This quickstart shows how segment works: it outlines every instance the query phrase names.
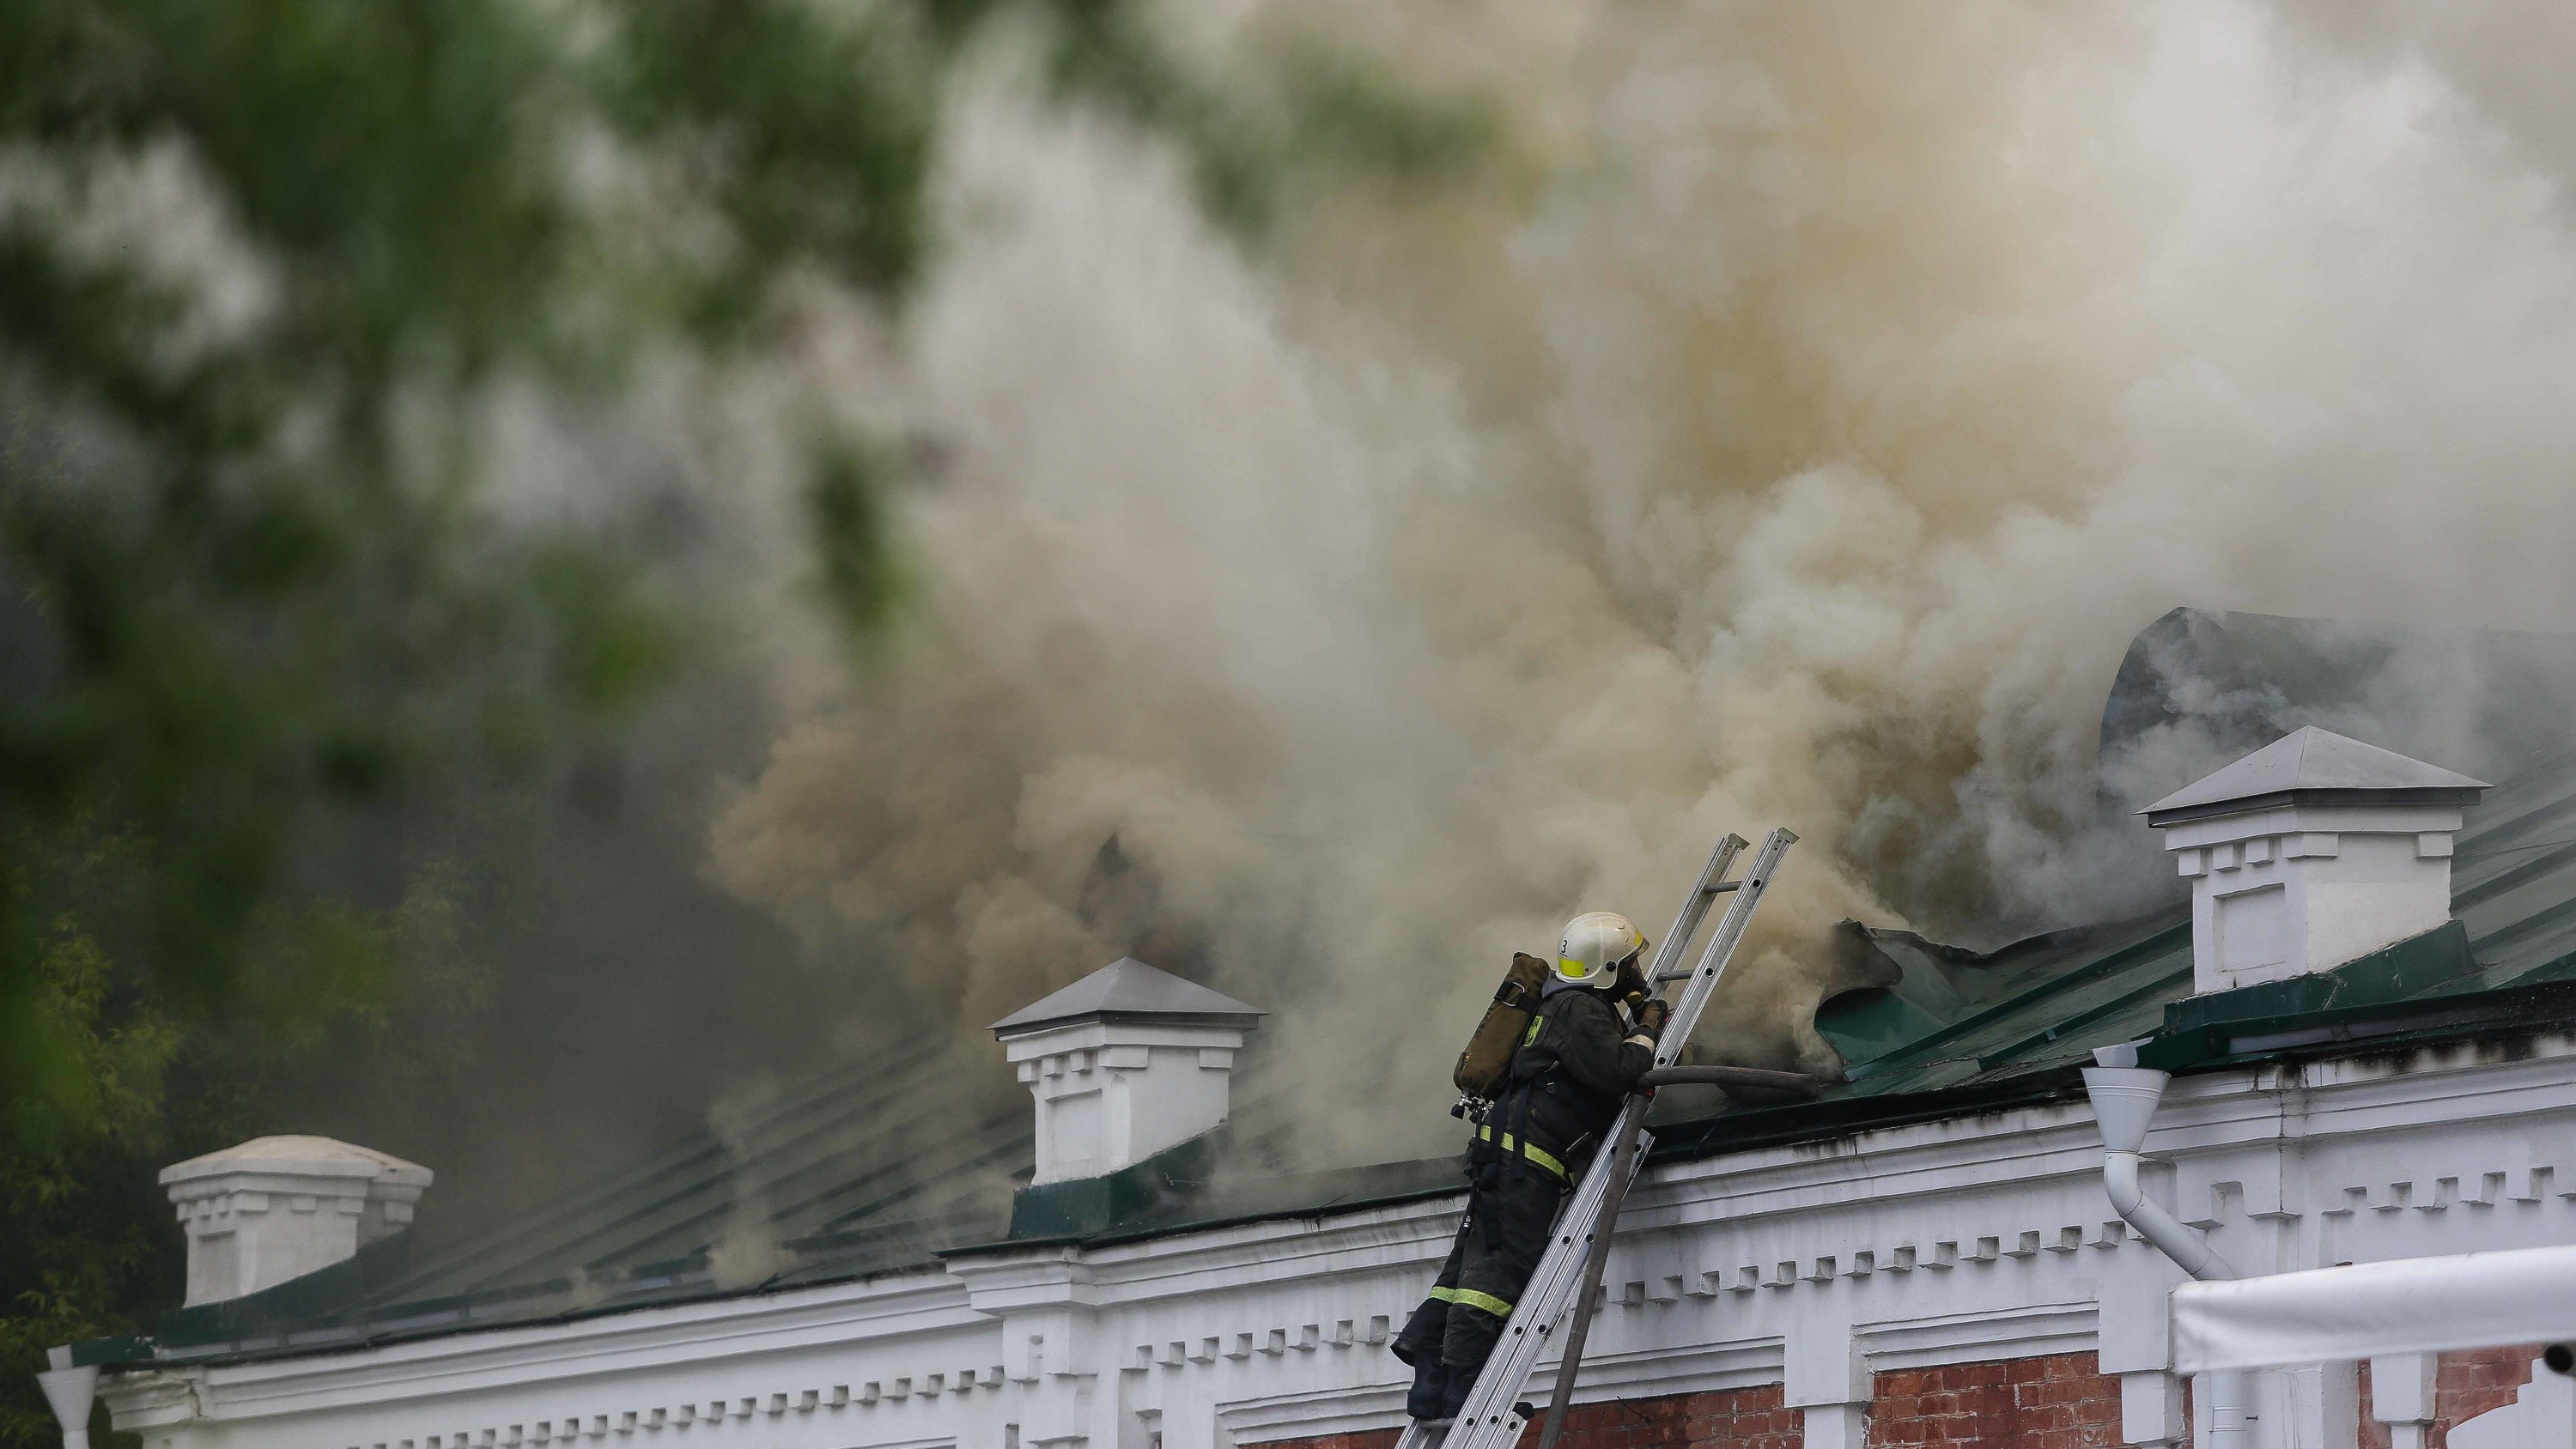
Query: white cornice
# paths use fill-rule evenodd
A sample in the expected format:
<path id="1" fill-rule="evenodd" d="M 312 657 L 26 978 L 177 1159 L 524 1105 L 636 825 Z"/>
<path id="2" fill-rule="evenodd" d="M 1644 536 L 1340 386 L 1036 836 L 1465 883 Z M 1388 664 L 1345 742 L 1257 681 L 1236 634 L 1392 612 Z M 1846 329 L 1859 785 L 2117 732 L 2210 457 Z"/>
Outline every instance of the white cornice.
<path id="1" fill-rule="evenodd" d="M 618 1399 L 643 1403 L 638 1386 L 760 1356 L 801 1356 L 798 1384 L 813 1383 L 813 1355 L 857 1349 L 872 1363 L 989 1333 L 998 1315 L 1076 1308 L 1104 1315 L 1103 1368 L 1148 1339 L 1145 1328 L 1226 1294 L 1230 1324 L 1191 1326 L 1192 1343 L 1224 1326 L 1230 1344 L 1243 1329 L 1360 1316 L 1362 1338 L 1438 1257 L 1457 1220 L 1458 1195 L 1448 1194 L 1312 1215 L 1240 1223 L 1104 1245 L 997 1246 L 958 1254 L 941 1269 L 295 1357 L 112 1374 L 106 1391 L 126 1426 L 437 1405 L 619 1377 Z M 2146 1250 L 2092 1231 L 2107 1211 L 2079 1180 L 2100 1171 L 2091 1110 L 2078 1098 L 1658 1164 L 1629 1206 L 1613 1297 L 1636 1287 L 1649 1305 L 1696 1301 L 1733 1323 L 1778 1304 L 1847 1303 L 1897 1290 L 1869 1276 L 1941 1268 L 1934 1250 L 1956 1246 L 1961 1272 L 2005 1258 L 2105 1275 Z M 2527 1148 L 2493 1153 L 2498 1131 L 2540 1112 L 2563 1124 L 2576 1109 L 2576 1041 L 2552 1036 L 2511 1061 L 2474 1046 L 2205 1074 L 2175 1081 L 2148 1150 L 2175 1160 L 2191 1192 L 2256 1189 L 2256 1168 L 2286 1142 L 2358 1144 L 2380 1134 L 2462 1125 L 2494 1160 L 2438 1169 L 2523 1171 L 2524 1204 L 2539 1204 Z M 2096 1334 L 2089 1303 L 1981 1304 L 1975 1312 L 1878 1326 L 1847 1319 L 1871 1362 L 1888 1367 L 1944 1361 L 1969 1351 L 2059 1352 Z M 1687 1392 L 1776 1380 L 1782 1352 L 1777 1334 L 1748 1323 L 1746 1340 L 1605 1347 L 1586 1384 L 1601 1394 Z M 1227 1403 L 1220 1412 L 1240 1441 L 1384 1426 L 1401 1405 L 1382 1384 L 1332 1389 L 1325 1404 L 1300 1381 L 1294 1392 Z M 2426 1213 L 2373 1217 L 2372 1232 L 2431 1231 Z M 1368 1279 L 1364 1305 L 1334 1285 Z M 2270 1199 L 2253 1205 L 2277 1216 L 2298 1204 Z M 1763 1269 L 1758 1285 L 1738 1281 L 1745 1264 Z M 1166 1373 L 1204 1372 L 1196 1355 Z"/>
<path id="2" fill-rule="evenodd" d="M 539 1382 L 554 1384 L 796 1349 L 860 1342 L 980 1321 L 967 1307 L 962 1285 L 944 1273 L 927 1271 L 861 1282 L 618 1313 L 565 1323 L 488 1330 L 337 1353 L 190 1368 L 211 1408 L 228 1418 L 360 1404 L 377 1405 Z"/>
<path id="3" fill-rule="evenodd" d="M 2095 1345 L 2099 1316 L 2098 1304 L 2087 1302 L 2033 1304 L 1999 1311 L 1984 1311 L 1861 1325 L 1854 1332 L 1856 1347 L 1871 1371 L 1922 1368 L 1961 1360 L 1964 1351 L 1978 1357 L 2018 1357 L 2088 1351 Z"/>
<path id="4" fill-rule="evenodd" d="M 1016 1254 L 980 1253 L 948 1261 L 947 1268 L 966 1288 L 971 1308 L 979 1314 L 996 1315 L 1035 1308 L 1065 1306 L 1094 1307 L 1102 1300 L 1095 1273 L 1075 1247 L 1057 1244 Z"/>
<path id="5" fill-rule="evenodd" d="M 1403 1422 L 1405 1387 L 1383 1385 L 1359 1390 L 1331 1389 L 1276 1396 L 1220 1405 L 1216 1414 L 1231 1443 L 1250 1444 L 1377 1431 L 1397 1427 Z"/>

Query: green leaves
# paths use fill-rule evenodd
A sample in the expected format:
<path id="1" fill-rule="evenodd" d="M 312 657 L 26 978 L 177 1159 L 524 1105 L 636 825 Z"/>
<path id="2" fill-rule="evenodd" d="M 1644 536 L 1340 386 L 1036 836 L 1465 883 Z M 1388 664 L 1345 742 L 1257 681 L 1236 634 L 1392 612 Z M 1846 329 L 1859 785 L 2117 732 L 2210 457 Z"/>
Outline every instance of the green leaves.
<path id="1" fill-rule="evenodd" d="M 601 551 L 560 542 L 531 559 L 529 586 L 552 633 L 547 649 L 546 690 L 586 713 L 613 710 L 636 703 L 676 667 L 681 646 L 675 623 L 648 595 L 635 573 Z"/>
<path id="2" fill-rule="evenodd" d="M 614 8 L 620 39 L 594 66 L 621 131 L 639 143 L 689 150 L 733 236 L 731 255 L 707 275 L 691 320 L 711 337 L 736 338 L 759 280 L 784 265 L 811 261 L 866 290 L 889 296 L 915 277 L 924 259 L 921 209 L 940 61 L 901 6 L 828 7 L 728 3 L 722 0 L 627 0 Z"/>
<path id="3" fill-rule="evenodd" d="M 1282 67 L 1285 119 L 1283 151 L 1291 164 L 1308 169 L 1375 180 L 1418 184 L 1465 178 L 1499 158 L 1502 138 L 1501 116 L 1481 97 L 1427 99 L 1414 93 L 1385 71 L 1356 56 L 1301 46 L 1291 51 Z"/>
<path id="4" fill-rule="evenodd" d="M 823 445 L 811 470 L 805 501 L 824 603 L 854 637 L 865 637 L 889 621 L 901 597 L 885 504 L 891 468 L 879 451 L 858 442 Z"/>
<path id="5" fill-rule="evenodd" d="M 851 6 L 787 0 L 394 0 L 352 6 L 289 0 L 17 0 L 0 16 L 0 496 L 0 674 L 0 822 L 22 845 L 0 864 L 0 1016 L 28 1011 L 54 919 L 40 863 L 95 828 L 129 836 L 134 930 L 121 930 L 116 965 L 187 1011 L 224 1012 L 263 910 L 341 887 L 296 875 L 304 844 L 346 812 L 385 809 L 425 785 L 523 778 L 564 741 L 612 724 L 685 664 L 700 601 L 671 565 L 687 547 L 625 524 L 614 492 L 579 519 L 497 507 L 493 399 L 507 393 L 557 417 L 616 403 L 638 357 L 685 356 L 710 376 L 773 345 L 782 288 L 821 282 L 890 304 L 927 264 L 923 195 L 946 68 L 997 17 L 1034 16 L 1060 97 L 1112 109 L 1191 155 L 1211 214 L 1255 235 L 1293 177 L 1326 171 L 1416 178 L 1476 163 L 1491 129 L 1474 109 L 1423 105 L 1358 63 L 1295 49 L 1263 85 L 1224 84 L 1179 61 L 1129 7 L 1114 0 L 926 0 Z M 886 496 L 901 464 L 870 443 L 825 434 L 796 451 L 818 596 L 854 638 L 884 626 L 903 598 Z M 0 1096 L 22 1089 L 48 1049 L 29 1037 L 0 1061 Z"/>
<path id="6" fill-rule="evenodd" d="M 1415 178 L 1474 165 L 1488 134 L 1480 112 L 1417 104 L 1369 70 L 1304 52 L 1251 86 L 1182 63 L 1122 0 L 11 0 L 0 4 L 0 1208 L 0 1445 L 34 1441 L 22 1359 L 46 1341 L 137 1326 L 175 1247 L 151 1168 L 249 1129 L 297 1064 L 369 1052 L 407 1020 L 455 1023 L 485 998 L 473 921 L 485 888 L 420 844 L 507 838 L 511 799 L 575 752 L 613 741 L 718 633 L 701 506 L 662 476 L 692 452 L 687 420 L 650 416 L 672 375 L 716 391 L 786 367 L 799 301 L 824 292 L 890 320 L 934 258 L 924 204 L 949 69 L 997 19 L 1033 19 L 1059 100 L 1114 111 L 1187 156 L 1211 216 L 1255 237 L 1298 177 L 1361 173 Z M 889 498 L 905 467 L 898 454 L 827 426 L 777 449 L 803 523 L 809 595 L 851 639 L 881 631 L 909 600 Z M 538 417 L 541 445 L 514 448 L 501 419 Z"/>

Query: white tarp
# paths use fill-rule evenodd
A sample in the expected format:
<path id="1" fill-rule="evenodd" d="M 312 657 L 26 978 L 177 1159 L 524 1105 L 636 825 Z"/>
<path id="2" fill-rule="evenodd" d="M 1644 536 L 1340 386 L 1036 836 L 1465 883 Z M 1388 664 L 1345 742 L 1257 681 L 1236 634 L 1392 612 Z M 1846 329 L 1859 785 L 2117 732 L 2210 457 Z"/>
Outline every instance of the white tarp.
<path id="1" fill-rule="evenodd" d="M 2548 1247 L 2391 1261 L 2280 1274 L 2243 1280 L 2185 1283 L 2173 1293 L 2173 1343 L 2176 1370 L 2250 1369 L 2320 1361 L 2355 1360 L 2381 1354 L 2576 1341 L 2576 1247 Z"/>

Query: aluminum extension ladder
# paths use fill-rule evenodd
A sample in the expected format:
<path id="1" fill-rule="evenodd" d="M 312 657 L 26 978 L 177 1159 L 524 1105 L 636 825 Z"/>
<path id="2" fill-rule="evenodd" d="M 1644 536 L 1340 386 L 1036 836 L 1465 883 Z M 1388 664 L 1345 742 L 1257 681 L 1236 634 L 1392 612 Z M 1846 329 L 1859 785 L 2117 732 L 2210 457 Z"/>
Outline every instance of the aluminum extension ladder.
<path id="1" fill-rule="evenodd" d="M 1567 1341 L 1566 1368 L 1578 1364 L 1589 1305 L 1619 1209 L 1653 1138 L 1642 1127 L 1649 1094 L 1631 1094 L 1557 1222 L 1556 1237 L 1532 1275 L 1456 1420 L 1444 1426 L 1410 1419 L 1395 1449 L 1511 1449 L 1529 1420 L 1520 1398 L 1550 1341 L 1577 1305 L 1585 1307 Z M 1683 1050 L 1794 835 L 1777 828 L 1766 837 L 1742 878 L 1726 877 L 1747 842 L 1731 833 L 1719 842 L 1655 957 L 1648 980 L 1656 995 L 1675 980 L 1685 983 L 1658 1044 L 1656 1067 L 1672 1066 Z M 1679 961 L 1718 895 L 1735 895 L 1695 966 L 1682 968 Z M 1555 1418 L 1560 1419 L 1572 1388 L 1570 1372 L 1560 1376 Z"/>

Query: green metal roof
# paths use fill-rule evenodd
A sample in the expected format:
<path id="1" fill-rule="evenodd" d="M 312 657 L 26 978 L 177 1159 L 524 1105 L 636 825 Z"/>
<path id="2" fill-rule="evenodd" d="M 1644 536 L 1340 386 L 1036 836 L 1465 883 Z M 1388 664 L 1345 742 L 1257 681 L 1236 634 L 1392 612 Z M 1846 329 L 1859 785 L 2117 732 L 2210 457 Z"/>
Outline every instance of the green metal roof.
<path id="1" fill-rule="evenodd" d="M 2455 846 L 2452 923 L 2328 972 L 2194 997 L 2188 903 L 2123 922 L 2052 932 L 1980 954 L 1902 932 L 1845 925 L 1848 947 L 1877 954 L 1891 985 L 1843 995 L 1820 1007 L 1815 1025 L 1845 1058 L 1850 1078 L 1813 1103 L 1712 1112 L 1664 1092 L 1653 1118 L 1659 1159 L 1707 1156 L 1777 1142 L 1810 1140 L 2019 1103 L 2081 1097 L 2080 1070 L 2096 1047 L 2146 1038 L 2141 1064 L 2182 1072 L 2463 1040 L 2500 1041 L 2576 1029 L 2576 751 L 2516 773 L 2468 814 Z"/>
<path id="2" fill-rule="evenodd" d="M 164 1355 L 292 1351 L 597 1313 L 653 1304 L 852 1278 L 925 1264 L 942 1244 L 1005 1231 L 1015 1184 L 1033 1158 L 1030 1102 L 983 1051 L 943 1035 L 860 1053 L 857 1062 L 718 1115 L 720 1122 L 636 1166 L 576 1189 L 503 1229 L 441 1244 L 433 1225 L 379 1242 L 353 1260 L 245 1298 L 168 1314 L 154 1337 Z"/>
<path id="3" fill-rule="evenodd" d="M 1387 1163 L 1309 1173 L 1277 1172 L 1268 1151 L 1285 1125 L 1283 1102 L 1244 1080 L 1237 1128 L 1099 1182 L 1019 1191 L 1033 1157 L 1030 1103 L 980 1045 L 947 1040 L 893 1045 L 748 1109 L 637 1167 L 577 1190 L 502 1232 L 441 1246 L 432 1235 L 400 1234 L 348 1262 L 239 1301 L 171 1314 L 154 1342 L 102 1341 L 82 1348 L 88 1361 L 274 1355 L 818 1283 L 933 1265 L 938 1257 L 1000 1242 L 1129 1240 L 1247 1219 L 1313 1216 L 1458 1190 L 1453 1159 Z M 1907 932 L 1845 925 L 1845 946 L 1872 956 L 1886 985 L 1825 1002 L 1815 1025 L 1846 1059 L 1850 1078 L 1813 1103 L 1731 1107 L 1710 1088 L 1667 1088 L 1653 1113 L 1659 1159 L 1708 1155 L 2080 1094 L 2076 1069 L 2096 1046 L 2151 1037 L 2158 1063 L 2179 1070 L 2421 1041 L 2501 1037 L 2576 1024 L 2576 751 L 2511 774 L 2468 814 L 2453 867 L 2455 925 L 2322 976 L 2193 999 L 2187 904 L 2132 919 L 2047 933 L 1989 952 L 1966 951 Z M 2216 619 L 2287 657 L 2290 620 L 2176 614 L 2141 635 L 2141 643 Z"/>
<path id="4" fill-rule="evenodd" d="M 552 1320 L 932 1268 L 943 1251 L 1012 1237 L 1017 1196 L 1020 1238 L 1271 1214 L 1272 1208 L 1316 1211 L 1361 1191 L 1441 1190 L 1455 1184 L 1447 1164 L 1390 1164 L 1321 1175 L 1238 1169 L 1272 1162 L 1291 1123 L 1257 1071 L 1223 1143 L 1193 1142 L 1111 1179 L 1022 1190 L 1034 1160 L 1032 1104 L 985 1044 L 943 1033 L 860 1052 L 858 1061 L 735 1109 L 668 1151 L 563 1195 L 502 1229 L 442 1243 L 432 1225 L 373 1243 L 354 1259 L 243 1298 L 166 1314 L 151 1340 L 100 1340 L 83 1347 L 82 1362 L 261 1357 Z"/>
<path id="5" fill-rule="evenodd" d="M 2191 994 L 2190 907 L 2183 903 L 2131 921 L 2050 933 L 1982 954 L 1944 946 L 1907 932 L 1844 927 L 1897 974 L 1893 986 L 1848 995 L 1824 1004 L 1815 1025 L 1849 1064 L 1850 1095 L 1875 1096 L 1926 1090 L 2082 1061 L 2096 1047 L 2143 1037 L 2165 1027 L 2167 1005 Z M 2355 1005 L 2538 983 L 2576 975 L 2576 752 L 2542 763 L 2491 791 L 2485 803 L 2467 812 L 2453 864 L 2453 908 L 2467 947 L 2456 972 L 2409 976 L 2339 1004 Z M 2358 962 L 2335 979 L 2366 974 Z"/>

